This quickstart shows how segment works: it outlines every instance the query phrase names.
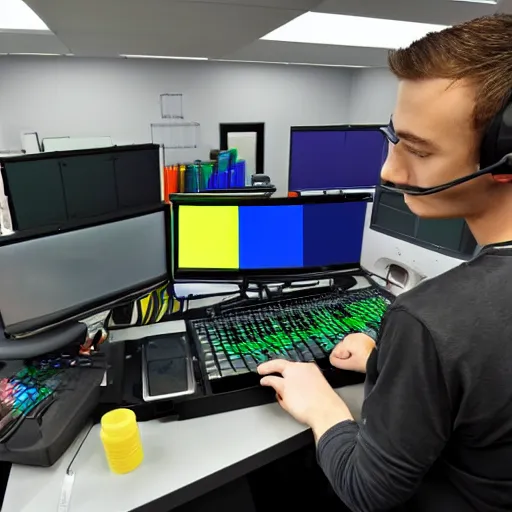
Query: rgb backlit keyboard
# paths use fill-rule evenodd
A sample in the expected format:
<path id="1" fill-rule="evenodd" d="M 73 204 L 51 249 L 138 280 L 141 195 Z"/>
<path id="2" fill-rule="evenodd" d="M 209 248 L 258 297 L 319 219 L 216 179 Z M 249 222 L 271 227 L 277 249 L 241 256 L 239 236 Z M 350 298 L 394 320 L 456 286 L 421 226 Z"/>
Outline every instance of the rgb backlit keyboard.
<path id="1" fill-rule="evenodd" d="M 343 293 L 330 292 L 319 295 L 283 300 L 260 307 L 232 312 L 212 319 L 192 320 L 191 325 L 200 345 L 209 380 L 256 371 L 257 365 L 270 359 L 281 358 L 294 361 L 311 362 L 319 362 L 326 359 L 332 349 L 346 334 L 371 330 L 378 331 L 383 316 L 391 300 L 378 290 L 372 288 Z"/>
<path id="2" fill-rule="evenodd" d="M 42 367 L 39 365 L 31 365 L 21 368 L 14 376 L 0 379 L 0 435 L 14 421 L 29 414 L 37 406 L 54 393 L 60 382 L 60 370 L 53 368 Z"/>

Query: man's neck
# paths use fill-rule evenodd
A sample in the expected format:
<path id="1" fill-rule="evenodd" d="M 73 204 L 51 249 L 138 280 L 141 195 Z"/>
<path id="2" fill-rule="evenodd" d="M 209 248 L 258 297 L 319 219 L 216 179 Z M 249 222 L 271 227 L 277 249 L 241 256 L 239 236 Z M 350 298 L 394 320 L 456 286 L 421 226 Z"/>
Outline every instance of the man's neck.
<path id="1" fill-rule="evenodd" d="M 508 197 L 493 201 L 491 205 L 477 215 L 465 219 L 473 235 L 480 246 L 512 241 L 512 198 Z"/>

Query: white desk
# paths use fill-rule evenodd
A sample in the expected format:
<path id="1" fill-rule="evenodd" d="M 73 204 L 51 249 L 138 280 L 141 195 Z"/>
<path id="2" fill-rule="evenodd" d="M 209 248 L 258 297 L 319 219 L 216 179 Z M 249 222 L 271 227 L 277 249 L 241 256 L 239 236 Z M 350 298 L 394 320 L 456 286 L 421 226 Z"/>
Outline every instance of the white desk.
<path id="1" fill-rule="evenodd" d="M 69 512 L 127 512 L 147 505 L 147 511 L 161 499 L 162 510 L 169 510 L 304 446 L 312 440 L 311 433 L 274 404 L 260 406 L 191 420 L 176 422 L 151 421 L 139 424 L 146 459 L 137 470 L 127 475 L 114 475 L 108 469 L 100 439 L 98 424 L 90 432 L 73 465 L 75 477 Z M 13 465 L 2 512 L 56 512 L 66 469 L 79 443 L 80 438 L 52 468 L 37 468 Z M 344 387 L 339 392 L 358 419 L 363 395 L 363 385 Z"/>
<path id="2" fill-rule="evenodd" d="M 112 474 L 108 469 L 100 439 L 98 424 L 90 432 L 72 467 L 75 477 L 70 503 L 69 512 L 117 512 L 162 510 L 166 512 L 311 443 L 312 437 L 310 431 L 295 421 L 275 403 L 186 421 L 170 422 L 159 420 L 139 423 L 145 455 L 144 463 L 133 473 L 120 476 Z M 56 512 L 66 470 L 82 438 L 80 436 L 58 462 L 52 468 L 37 468 L 13 465 L 3 505 L 2 512 Z M 360 411 L 363 398 L 363 385 L 341 388 L 338 393 L 344 398 L 356 419 L 360 418 Z M 362 278 L 356 288 L 364 286 Z"/>

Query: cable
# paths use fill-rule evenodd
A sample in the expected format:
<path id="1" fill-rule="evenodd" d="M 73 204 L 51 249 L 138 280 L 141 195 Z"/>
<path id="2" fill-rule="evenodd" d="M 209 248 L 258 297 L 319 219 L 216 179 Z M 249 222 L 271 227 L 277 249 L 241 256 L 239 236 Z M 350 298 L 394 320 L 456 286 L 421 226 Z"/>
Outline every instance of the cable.
<path id="1" fill-rule="evenodd" d="M 208 298 L 223 297 L 233 295 L 234 295 L 241 292 L 240 291 L 236 292 L 237 291 L 234 291 L 230 292 L 224 292 L 208 294 L 200 295 L 196 295 L 192 294 L 187 296 L 185 300 L 189 301 L 206 299 Z"/>
<path id="2" fill-rule="evenodd" d="M 71 475 L 74 473 L 70 470 L 79 453 L 81 449 L 88 437 L 90 433 L 94 426 L 94 423 L 91 423 L 86 433 L 81 441 L 70 462 L 68 466 L 67 465 L 66 473 L 67 475 Z"/>
<path id="3" fill-rule="evenodd" d="M 364 269 L 364 273 L 371 278 L 370 279 L 370 281 L 377 285 L 378 285 L 371 277 L 374 277 L 379 279 L 385 282 L 387 287 L 388 286 L 396 286 L 396 287 L 404 290 L 405 288 L 404 286 L 397 283 L 393 282 L 389 279 L 389 269 L 386 278 L 374 273 Z"/>
<path id="4" fill-rule="evenodd" d="M 92 422 L 87 431 L 74 454 L 68 466 L 67 467 L 61 489 L 58 508 L 58 512 L 68 512 L 71 499 L 71 495 L 73 487 L 74 482 L 75 474 L 72 469 L 72 466 L 75 460 L 88 437 L 94 425 Z"/>

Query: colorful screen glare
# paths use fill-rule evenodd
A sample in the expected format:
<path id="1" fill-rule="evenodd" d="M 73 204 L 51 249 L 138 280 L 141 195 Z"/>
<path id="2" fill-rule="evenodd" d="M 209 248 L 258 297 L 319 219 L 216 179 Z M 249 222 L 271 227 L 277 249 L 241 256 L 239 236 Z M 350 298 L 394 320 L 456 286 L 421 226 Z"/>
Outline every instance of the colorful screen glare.
<path id="1" fill-rule="evenodd" d="M 223 206 L 182 205 L 178 209 L 178 267 L 182 269 L 203 270 L 239 270 L 316 268 L 356 263 L 360 261 L 366 204 L 362 202 L 348 203 L 311 204 L 303 205 Z"/>

